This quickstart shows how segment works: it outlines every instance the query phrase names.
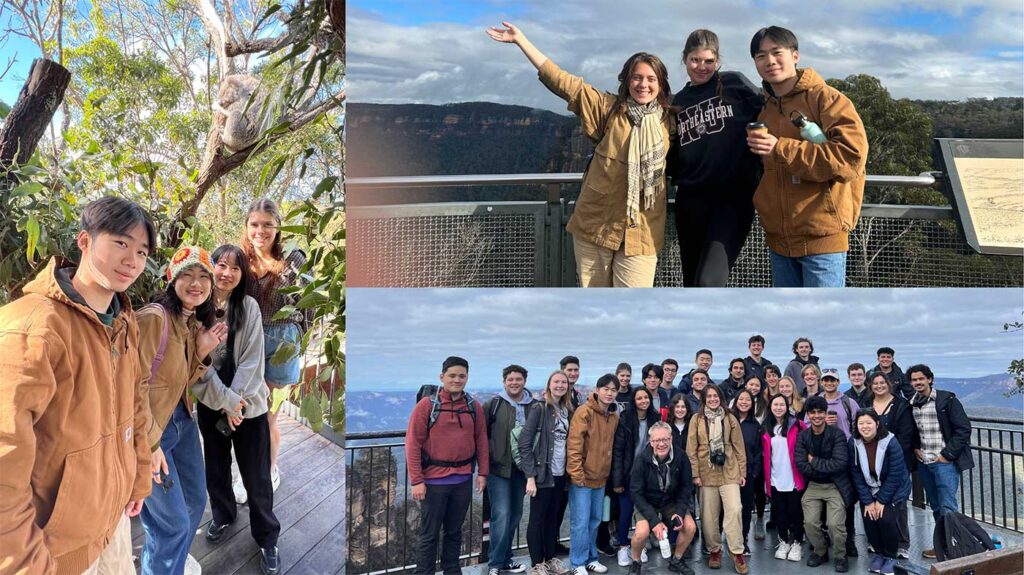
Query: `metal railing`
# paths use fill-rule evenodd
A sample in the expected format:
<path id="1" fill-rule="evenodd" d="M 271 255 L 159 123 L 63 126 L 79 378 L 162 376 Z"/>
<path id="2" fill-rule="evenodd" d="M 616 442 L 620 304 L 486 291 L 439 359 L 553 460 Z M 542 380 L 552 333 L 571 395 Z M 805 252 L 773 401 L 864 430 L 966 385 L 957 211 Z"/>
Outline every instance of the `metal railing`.
<path id="1" fill-rule="evenodd" d="M 346 183 L 350 201 L 347 211 L 349 273 L 347 279 L 349 287 L 553 287 L 577 285 L 571 237 L 564 229 L 574 208 L 573 192 L 581 183 L 582 173 L 562 174 L 474 175 L 349 178 Z M 1024 257 L 980 255 L 968 246 L 951 207 L 866 204 L 851 238 L 847 266 L 847 285 L 857 287 L 941 286 L 996 287 L 1024 285 Z M 729 287 L 771 287 L 768 251 L 760 224 L 756 217 L 749 236 L 729 280 Z M 511 188 L 532 199 L 523 201 L 403 203 L 394 193 L 427 188 L 502 190 Z M 674 222 L 674 200 L 670 199 L 665 246 L 660 256 L 655 286 L 682 286 L 682 271 Z M 935 172 L 914 176 L 867 176 L 867 188 L 925 188 L 937 186 Z"/>
<path id="2" fill-rule="evenodd" d="M 355 574 L 401 573 L 414 567 L 419 525 L 419 507 L 412 501 L 404 461 L 404 430 L 347 434 L 347 510 L 348 568 Z M 961 512 L 981 522 L 1018 532 L 1024 532 L 1024 497 L 1018 494 L 1024 490 L 1024 477 L 1018 478 L 1018 464 L 1024 469 L 1024 423 L 1019 420 L 972 417 L 972 453 L 976 467 L 961 474 L 959 495 Z M 478 562 L 486 553 L 484 528 L 486 511 L 483 499 L 476 494 L 463 525 L 463 538 L 460 557 L 465 564 Z M 523 519 L 512 548 L 525 548 L 525 527 L 528 520 L 529 506 L 525 504 Z M 922 508 L 927 504 L 915 473 L 912 505 Z"/>

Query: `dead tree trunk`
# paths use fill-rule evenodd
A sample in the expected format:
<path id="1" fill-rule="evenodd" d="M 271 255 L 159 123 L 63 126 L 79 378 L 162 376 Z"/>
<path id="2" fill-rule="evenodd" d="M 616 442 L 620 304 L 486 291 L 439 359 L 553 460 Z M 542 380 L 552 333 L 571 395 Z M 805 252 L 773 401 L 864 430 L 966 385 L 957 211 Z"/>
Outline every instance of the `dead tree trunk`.
<path id="1" fill-rule="evenodd" d="M 63 100 L 65 91 L 71 79 L 71 73 L 62 66 L 48 59 L 35 59 L 31 66 L 29 77 L 23 87 L 0 133 L 0 179 L 4 180 L 8 179 L 7 172 L 13 165 L 26 163 L 30 159 L 53 116 Z"/>

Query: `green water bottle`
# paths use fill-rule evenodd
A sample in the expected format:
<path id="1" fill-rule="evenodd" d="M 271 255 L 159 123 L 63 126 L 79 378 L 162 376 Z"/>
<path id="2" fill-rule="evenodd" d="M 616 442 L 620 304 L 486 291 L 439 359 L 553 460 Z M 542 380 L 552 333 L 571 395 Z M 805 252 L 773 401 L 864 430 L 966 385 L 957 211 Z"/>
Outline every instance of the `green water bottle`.
<path id="1" fill-rule="evenodd" d="M 800 111 L 794 111 L 791 115 L 791 120 L 794 125 L 800 129 L 800 134 L 802 138 L 813 143 L 820 144 L 825 143 L 827 139 L 820 127 L 814 122 L 808 119 Z"/>

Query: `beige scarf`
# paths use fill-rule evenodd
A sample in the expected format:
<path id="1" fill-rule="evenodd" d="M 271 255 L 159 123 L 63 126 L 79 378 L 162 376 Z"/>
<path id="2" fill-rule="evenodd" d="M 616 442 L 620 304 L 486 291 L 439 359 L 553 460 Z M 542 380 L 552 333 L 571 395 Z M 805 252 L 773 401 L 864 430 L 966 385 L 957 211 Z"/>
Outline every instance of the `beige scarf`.
<path id="1" fill-rule="evenodd" d="M 643 106 L 629 97 L 626 113 L 632 127 L 628 146 L 627 205 L 627 217 L 631 220 L 635 220 L 641 205 L 640 199 L 643 198 L 643 210 L 648 210 L 653 207 L 658 193 L 663 189 L 665 182 L 664 172 L 667 152 L 664 143 L 661 125 L 662 109 L 657 99 Z"/>

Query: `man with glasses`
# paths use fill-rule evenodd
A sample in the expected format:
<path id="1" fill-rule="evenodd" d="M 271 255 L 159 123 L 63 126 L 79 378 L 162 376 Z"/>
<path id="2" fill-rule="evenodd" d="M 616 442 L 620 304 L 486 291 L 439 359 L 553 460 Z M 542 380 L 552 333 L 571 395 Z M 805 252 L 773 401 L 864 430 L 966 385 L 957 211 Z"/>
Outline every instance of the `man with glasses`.
<path id="1" fill-rule="evenodd" d="M 675 359 L 671 358 L 666 358 L 661 364 L 663 372 L 663 378 L 661 387 L 667 390 L 670 396 L 676 393 L 674 382 L 674 380 L 678 372 L 679 363 Z"/>

